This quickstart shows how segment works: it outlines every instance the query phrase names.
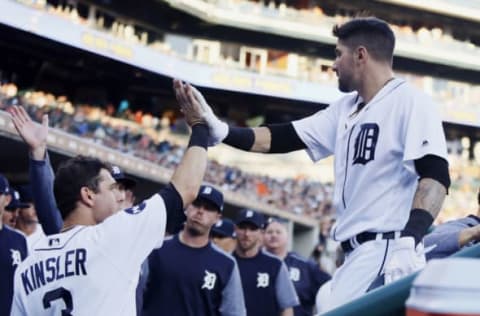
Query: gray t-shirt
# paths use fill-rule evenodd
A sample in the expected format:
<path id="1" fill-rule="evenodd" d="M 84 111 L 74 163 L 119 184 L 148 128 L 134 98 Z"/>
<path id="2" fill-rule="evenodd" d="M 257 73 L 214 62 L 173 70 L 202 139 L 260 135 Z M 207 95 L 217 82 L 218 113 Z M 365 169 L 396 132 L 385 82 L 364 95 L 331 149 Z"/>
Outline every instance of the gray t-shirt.
<path id="1" fill-rule="evenodd" d="M 424 239 L 425 249 L 432 247 L 434 248 L 426 253 L 427 260 L 447 257 L 461 249 L 459 242 L 459 235 L 462 230 L 466 228 L 475 226 L 480 224 L 480 218 L 474 215 L 470 215 L 460 219 L 447 222 L 436 227 L 433 232 L 425 236 Z"/>

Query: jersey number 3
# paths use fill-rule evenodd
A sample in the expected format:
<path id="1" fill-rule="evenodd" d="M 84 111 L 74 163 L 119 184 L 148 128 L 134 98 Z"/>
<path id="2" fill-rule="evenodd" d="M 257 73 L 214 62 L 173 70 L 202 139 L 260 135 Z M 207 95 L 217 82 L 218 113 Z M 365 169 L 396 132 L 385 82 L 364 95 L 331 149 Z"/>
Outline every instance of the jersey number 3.
<path id="1" fill-rule="evenodd" d="M 43 306 L 46 310 L 47 309 L 51 307 L 51 302 L 60 299 L 64 301 L 65 305 L 65 309 L 62 310 L 61 316 L 72 316 L 71 312 L 73 311 L 73 301 L 71 293 L 69 291 L 62 287 L 53 290 L 46 293 L 45 294 L 43 298 Z"/>

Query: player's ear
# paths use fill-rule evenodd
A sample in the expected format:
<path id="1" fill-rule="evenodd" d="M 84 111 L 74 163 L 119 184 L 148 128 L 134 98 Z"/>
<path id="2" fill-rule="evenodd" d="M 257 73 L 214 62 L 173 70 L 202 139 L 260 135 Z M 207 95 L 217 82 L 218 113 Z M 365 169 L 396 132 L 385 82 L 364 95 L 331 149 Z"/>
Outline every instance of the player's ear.
<path id="1" fill-rule="evenodd" d="M 354 54 L 355 60 L 355 61 L 360 62 L 365 62 L 368 58 L 368 51 L 366 47 L 364 46 L 358 46 L 355 50 Z"/>
<path id="2" fill-rule="evenodd" d="M 80 189 L 80 201 L 90 207 L 93 207 L 93 192 L 87 187 L 85 186 Z"/>

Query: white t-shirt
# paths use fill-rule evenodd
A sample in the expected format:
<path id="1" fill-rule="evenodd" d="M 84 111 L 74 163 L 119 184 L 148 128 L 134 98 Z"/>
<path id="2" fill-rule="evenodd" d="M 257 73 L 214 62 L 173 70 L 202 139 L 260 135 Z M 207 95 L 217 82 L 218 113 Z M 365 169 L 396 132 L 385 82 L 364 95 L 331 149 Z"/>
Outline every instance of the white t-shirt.
<path id="1" fill-rule="evenodd" d="M 326 109 L 306 118 L 293 122 L 295 130 L 307 147 L 307 151 L 313 161 L 335 154 L 335 178 L 334 203 L 337 213 L 337 220 L 332 230 L 333 239 L 343 241 L 365 231 L 378 232 L 399 231 L 403 229 L 408 219 L 417 185 L 418 176 L 414 166 L 414 160 L 430 154 L 447 159 L 447 148 L 438 107 L 428 96 L 414 89 L 403 80 L 396 78 L 384 86 L 366 106 L 363 110 L 355 114 L 358 104 L 364 101 L 355 93 L 351 93 L 332 104 Z"/>
<path id="2" fill-rule="evenodd" d="M 11 315 L 34 315 L 38 316 L 51 315 L 135 315 L 135 292 L 141 264 L 155 247 L 160 247 L 163 241 L 166 222 L 166 214 L 164 201 L 160 195 L 156 195 L 132 208 L 121 211 L 111 216 L 101 223 L 93 226 L 77 226 L 65 232 L 47 237 L 35 244 L 33 252 L 27 258 L 16 270 L 14 296 Z"/>

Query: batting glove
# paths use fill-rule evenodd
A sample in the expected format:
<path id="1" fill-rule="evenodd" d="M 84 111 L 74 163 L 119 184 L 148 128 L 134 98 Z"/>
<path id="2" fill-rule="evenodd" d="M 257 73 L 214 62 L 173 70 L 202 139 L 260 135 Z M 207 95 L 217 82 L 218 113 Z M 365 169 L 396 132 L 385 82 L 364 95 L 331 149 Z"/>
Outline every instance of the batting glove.
<path id="1" fill-rule="evenodd" d="M 425 266 L 426 262 L 422 242 L 415 248 L 415 241 L 413 237 L 403 237 L 396 240 L 394 240 L 392 244 L 393 248 L 390 254 L 390 258 L 384 269 L 385 284 L 388 284 L 411 274 L 421 269 Z"/>
<path id="2" fill-rule="evenodd" d="M 208 145 L 210 146 L 214 146 L 220 143 L 227 137 L 229 130 L 228 124 L 227 124 L 219 119 L 217 117 L 213 112 L 211 108 L 201 93 L 193 86 L 193 93 L 195 97 L 199 103 L 202 111 L 201 115 L 209 127 L 209 135 L 210 133 Z"/>

